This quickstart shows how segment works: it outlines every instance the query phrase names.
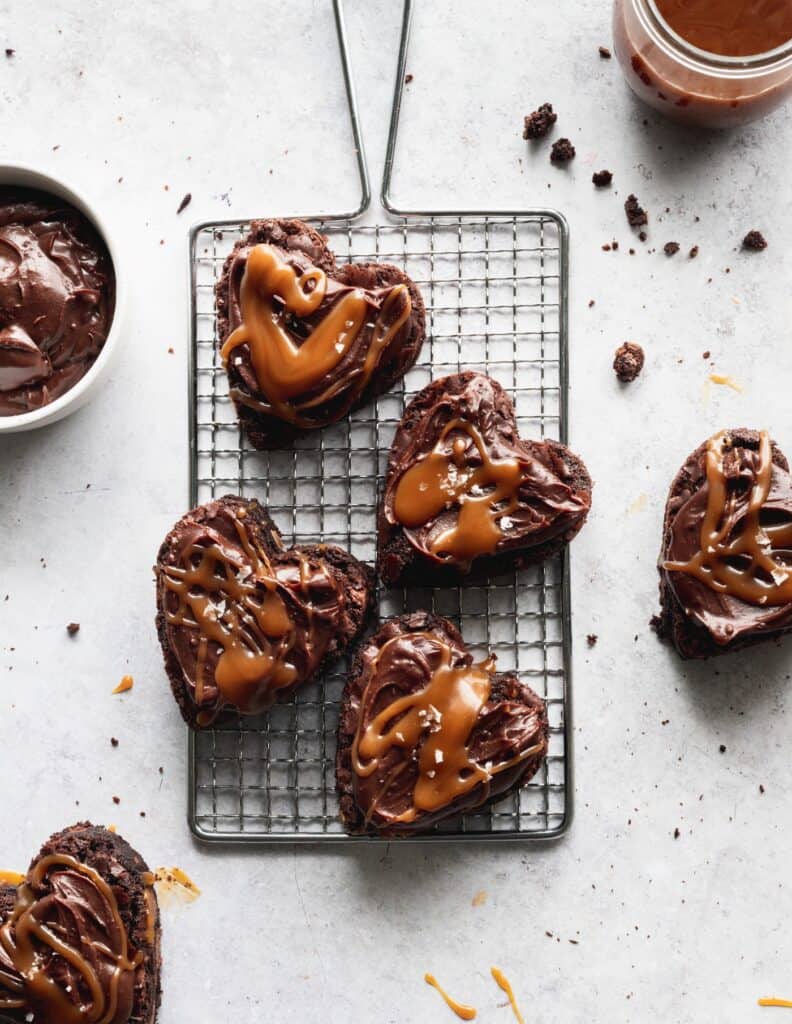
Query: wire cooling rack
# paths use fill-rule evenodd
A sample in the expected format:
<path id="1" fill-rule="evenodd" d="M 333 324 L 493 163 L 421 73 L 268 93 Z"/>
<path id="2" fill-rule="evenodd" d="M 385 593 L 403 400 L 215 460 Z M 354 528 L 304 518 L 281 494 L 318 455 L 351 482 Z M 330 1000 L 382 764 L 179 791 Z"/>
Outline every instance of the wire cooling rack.
<path id="1" fill-rule="evenodd" d="M 463 369 L 481 369 L 497 379 L 513 397 L 523 437 L 566 439 L 566 298 L 567 234 L 564 219 L 550 211 L 533 214 L 406 217 L 386 226 L 362 226 L 347 220 L 316 221 L 341 261 L 383 261 L 400 266 L 420 287 L 427 307 L 427 337 L 419 362 L 396 388 L 342 422 L 304 437 L 287 450 L 258 453 L 248 445 L 238 425 L 218 352 L 213 288 L 229 251 L 249 231 L 248 223 L 203 224 L 192 233 L 193 333 L 191 377 L 191 496 L 194 505 L 229 492 L 261 500 L 267 507 L 288 543 L 340 543 L 361 560 L 374 561 L 376 509 L 391 440 L 406 403 L 432 379 Z M 345 835 L 337 815 L 334 762 L 338 707 L 348 665 L 344 658 L 321 680 L 299 688 L 292 698 L 260 717 L 243 717 L 190 736 L 189 823 L 195 835 L 204 840 L 248 842 L 292 841 L 369 842 Z M 500 671 L 515 669 L 547 701 L 550 723 L 549 753 L 544 766 L 526 787 L 483 812 L 472 814 L 415 841 L 457 838 L 554 838 L 564 831 L 572 812 L 569 750 L 569 619 L 567 562 L 563 555 L 540 566 L 490 579 L 486 585 L 379 590 L 378 603 L 381 617 L 426 608 L 455 620 L 473 651 L 496 653 Z"/>

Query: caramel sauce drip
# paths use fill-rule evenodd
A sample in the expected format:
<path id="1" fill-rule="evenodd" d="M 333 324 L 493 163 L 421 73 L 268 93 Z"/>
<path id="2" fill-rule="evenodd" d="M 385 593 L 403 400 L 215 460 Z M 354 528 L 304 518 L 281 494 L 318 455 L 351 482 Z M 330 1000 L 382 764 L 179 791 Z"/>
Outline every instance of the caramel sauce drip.
<path id="1" fill-rule="evenodd" d="M 142 950 L 131 956 L 126 931 L 113 890 L 96 870 L 68 855 L 52 854 L 40 859 L 18 891 L 16 905 L 10 917 L 0 928 L 0 945 L 23 980 L 24 997 L 22 1001 L 6 1001 L 0 995 L 0 1009 L 32 1004 L 44 1012 L 44 1019 L 62 1024 L 112 1024 L 116 1016 L 121 978 L 125 973 L 135 971 L 145 958 Z M 46 922 L 45 916 L 53 897 L 49 894 L 37 896 L 35 891 L 50 871 L 57 868 L 78 873 L 87 878 L 99 893 L 110 912 L 110 919 L 117 934 L 119 951 L 115 953 L 105 945 L 92 944 L 92 950 L 114 964 L 106 992 L 94 967 L 80 950 L 70 945 Z M 75 1002 L 47 973 L 47 960 L 42 954 L 42 945 L 61 958 L 78 972 L 88 992 L 88 1002 Z"/>
<path id="2" fill-rule="evenodd" d="M 220 353 L 226 365 L 233 351 L 246 344 L 259 389 L 264 394 L 273 414 L 298 426 L 317 425 L 300 415 L 301 411 L 322 405 L 352 383 L 352 402 L 365 389 L 385 349 L 408 319 L 412 306 L 408 288 L 402 284 L 391 287 L 374 321 L 367 320 L 369 304 L 364 290 L 355 287 L 341 295 L 302 343 L 296 344 L 285 326 L 290 315 L 305 318 L 317 312 L 328 292 L 327 275 L 315 266 L 299 273 L 276 247 L 262 243 L 253 247 L 248 256 L 240 288 L 241 323 L 228 338 Z M 316 396 L 299 401 L 300 396 L 313 391 L 338 367 L 364 332 L 366 347 L 362 365 L 351 369 L 345 378 L 330 384 Z"/>
<path id="3" fill-rule="evenodd" d="M 491 974 L 496 983 L 507 996 L 509 1000 L 510 1005 L 518 1024 L 525 1024 L 525 1021 L 520 1011 L 510 982 L 499 968 L 493 966 L 491 969 Z"/>
<path id="4" fill-rule="evenodd" d="M 129 675 L 124 675 L 118 685 L 113 689 L 112 694 L 115 695 L 126 692 L 132 689 L 134 684 L 133 676 Z"/>
<path id="5" fill-rule="evenodd" d="M 459 504 L 457 522 L 430 541 L 430 551 L 441 556 L 446 554 L 459 561 L 470 561 L 480 555 L 493 553 L 504 534 L 498 520 L 514 511 L 519 501 L 519 490 L 525 478 L 520 460 L 516 458 L 496 460 L 490 456 L 483 438 L 477 428 L 466 420 L 454 419 L 445 426 L 433 451 L 406 471 L 397 484 L 393 507 L 395 519 L 408 529 L 426 525 L 452 504 Z M 464 431 L 477 450 L 482 464 L 471 466 L 467 453 L 468 444 L 463 437 L 455 437 L 448 452 L 447 438 L 453 431 Z"/>
<path id="6" fill-rule="evenodd" d="M 152 883 L 156 888 L 161 897 L 168 898 L 172 897 L 179 902 L 186 903 L 194 902 L 200 895 L 201 891 L 198 887 L 189 877 L 184 870 L 178 867 L 159 867 L 152 875 Z"/>
<path id="7" fill-rule="evenodd" d="M 789 1000 L 773 997 L 761 998 L 757 1001 L 759 1006 L 769 1007 L 792 1008 L 792 1000 Z"/>
<path id="8" fill-rule="evenodd" d="M 378 799 L 373 800 L 366 818 L 370 820 L 395 777 L 408 766 L 413 751 L 417 751 L 418 775 L 412 796 L 412 806 L 402 813 L 391 818 L 393 822 L 413 822 L 420 812 L 431 812 L 445 807 L 481 783 L 485 783 L 484 800 L 488 791 L 486 785 L 494 775 L 537 753 L 542 745 L 534 745 L 516 757 L 495 766 L 482 766 L 471 759 L 468 745 L 472 731 L 490 695 L 493 658 L 479 664 L 452 666 L 452 648 L 435 634 L 420 634 L 438 648 L 441 660 L 424 688 L 396 699 L 384 708 L 362 729 L 366 716 L 365 693 L 360 711 L 358 728 L 351 751 L 353 769 L 360 778 L 367 778 L 378 770 L 380 761 L 391 748 L 401 748 L 408 758 L 399 763 L 383 781 Z M 385 643 L 372 663 L 372 676 L 376 673 L 378 663 L 389 647 L 402 638 L 394 637 Z"/>
<path id="9" fill-rule="evenodd" d="M 460 1018 L 467 1021 L 476 1019 L 477 1013 L 476 1009 L 470 1006 L 460 1003 L 454 999 L 442 988 L 433 975 L 427 973 L 425 976 L 425 982 L 436 989 L 451 1010 Z"/>
<path id="10" fill-rule="evenodd" d="M 221 648 L 214 673 L 214 680 L 225 701 L 245 713 L 256 713 L 271 705 L 273 692 L 297 681 L 297 669 L 288 659 L 296 639 L 296 628 L 285 602 L 278 592 L 278 582 L 267 554 L 252 543 L 244 525 L 236 516 L 234 522 L 242 548 L 241 552 L 227 545 L 220 539 L 208 545 L 192 545 L 183 552 L 181 565 L 163 566 L 166 589 L 178 597 L 177 608 L 165 611 L 167 620 L 171 625 L 197 628 L 199 633 L 195 679 L 195 701 L 200 706 L 205 694 L 209 643 Z M 306 591 L 305 559 L 301 555 L 300 574 L 302 590 Z M 309 626 L 307 648 L 311 654 L 311 630 Z"/>
<path id="11" fill-rule="evenodd" d="M 792 523 L 761 525 L 760 517 L 772 484 L 772 456 L 769 434 L 761 431 L 757 464 L 752 467 L 752 481 L 746 502 L 728 485 L 724 464 L 725 451 L 731 443 L 728 433 L 720 432 L 708 441 L 706 457 L 707 505 L 700 532 L 700 548 L 687 562 L 663 561 L 663 569 L 670 572 L 682 572 L 694 577 L 712 590 L 758 606 L 780 606 L 792 602 L 792 568 L 773 558 L 773 550 L 792 548 Z"/>

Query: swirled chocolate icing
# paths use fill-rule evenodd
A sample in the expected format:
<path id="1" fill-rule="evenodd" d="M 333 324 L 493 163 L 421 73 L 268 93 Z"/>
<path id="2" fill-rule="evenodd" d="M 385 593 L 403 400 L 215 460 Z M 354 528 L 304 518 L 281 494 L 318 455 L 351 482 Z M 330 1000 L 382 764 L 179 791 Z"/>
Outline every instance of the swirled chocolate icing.
<path id="1" fill-rule="evenodd" d="M 44 192 L 0 186 L 0 416 L 11 416 L 44 406 L 66 392 L 85 375 L 102 349 L 112 322 L 115 298 L 114 272 L 106 245 L 86 217 L 65 201 Z"/>
<path id="2" fill-rule="evenodd" d="M 170 672 L 175 666 L 197 714 L 196 725 L 207 726 L 225 706 L 251 715 L 267 709 L 282 692 L 305 681 L 314 674 L 330 651 L 357 630 L 369 600 L 368 579 L 361 565 L 340 549 L 321 546 L 284 550 L 278 532 L 260 505 L 229 496 L 212 502 L 183 517 L 165 540 L 156 570 L 160 631 Z"/>
<path id="3" fill-rule="evenodd" d="M 353 803 L 360 827 L 396 835 L 425 830 L 444 818 L 478 808 L 532 777 L 547 749 L 547 721 L 543 702 L 512 675 L 495 673 L 492 659 L 476 664 L 457 631 L 449 621 L 419 613 L 390 621 L 361 650 L 343 699 L 339 749 L 339 784 L 348 822 L 355 817 L 348 807 Z"/>
<path id="4" fill-rule="evenodd" d="M 511 551 L 536 549 L 557 538 L 567 537 L 578 530 L 590 508 L 590 493 L 573 485 L 571 472 L 561 478 L 567 451 L 560 445 L 522 440 L 518 435 L 512 404 L 503 389 L 490 377 L 470 372 L 434 382 L 413 401 L 394 440 L 381 512 L 388 528 L 400 528 L 418 554 L 435 563 L 467 571 L 475 559 Z"/>
<path id="5" fill-rule="evenodd" d="M 14 909 L 0 929 L 0 1010 L 32 1012 L 30 1019 L 46 1024 L 129 1024 L 135 1001 L 135 973 L 143 961 L 143 952 L 132 951 L 113 889 L 95 869 L 66 854 L 52 854 L 39 858 L 18 890 Z"/>
<path id="6" fill-rule="evenodd" d="M 710 439 L 684 471 L 693 483 L 670 501 L 665 546 L 661 556 L 661 571 L 685 615 L 706 630 L 716 645 L 723 646 L 792 627 L 792 477 L 766 432 L 722 432 Z"/>
<path id="7" fill-rule="evenodd" d="M 254 411 L 276 417 L 298 428 L 318 427 L 334 421 L 357 403 L 389 349 L 399 344 L 412 310 L 412 299 L 406 283 L 377 288 L 360 287 L 340 280 L 312 262 L 302 250 L 287 251 L 271 244 L 261 243 L 239 254 L 241 265 L 231 267 L 231 282 L 237 280 L 229 317 L 233 329 L 221 349 L 223 360 L 232 370 L 232 397 Z M 246 385 L 243 389 L 233 387 L 236 375 Z"/>

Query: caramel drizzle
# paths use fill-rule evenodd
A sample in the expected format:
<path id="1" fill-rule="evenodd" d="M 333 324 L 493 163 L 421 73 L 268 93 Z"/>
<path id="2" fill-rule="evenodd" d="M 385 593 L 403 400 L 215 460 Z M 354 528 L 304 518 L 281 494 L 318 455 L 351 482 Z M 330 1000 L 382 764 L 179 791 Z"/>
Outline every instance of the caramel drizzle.
<path id="1" fill-rule="evenodd" d="M 40 859 L 18 891 L 17 900 L 13 913 L 0 929 L 0 944 L 23 980 L 23 990 L 27 998 L 6 1000 L 0 996 L 0 1008 L 7 1009 L 27 1006 L 29 1001 L 44 1009 L 47 1019 L 63 1024 L 112 1024 L 118 1007 L 118 992 L 122 973 L 136 970 L 145 957 L 142 950 L 131 957 L 126 930 L 112 889 L 96 870 L 66 854 L 52 854 Z M 79 951 L 71 947 L 43 922 L 36 917 L 35 908 L 40 902 L 46 907 L 48 896 L 37 898 L 34 891 L 51 869 L 57 867 L 74 871 L 87 877 L 106 901 L 119 936 L 120 951 L 115 953 L 105 945 L 94 944 L 94 948 L 115 963 L 106 996 L 94 968 Z M 46 972 L 46 963 L 36 943 L 49 947 L 53 954 L 60 956 L 81 975 L 89 992 L 90 1004 L 75 1004 L 66 993 Z"/>
<path id="2" fill-rule="evenodd" d="M 761 431 L 758 465 L 753 471 L 753 478 L 744 515 L 737 491 L 728 488 L 724 465 L 724 452 L 731 442 L 728 432 L 720 432 L 708 441 L 706 454 L 707 506 L 700 530 L 700 549 L 687 562 L 665 561 L 662 566 L 666 571 L 687 573 L 715 591 L 758 606 L 778 606 L 792 602 L 792 569 L 773 558 L 773 549 L 782 550 L 792 544 L 792 524 L 761 525 L 760 514 L 769 496 L 772 479 L 772 453 L 768 432 Z M 741 521 L 741 528 L 735 533 L 735 528 Z"/>
<path id="3" fill-rule="evenodd" d="M 476 1009 L 470 1006 L 463 1004 L 452 998 L 444 988 L 440 985 L 432 974 L 426 973 L 424 977 L 425 982 L 434 988 L 441 996 L 451 1010 L 461 1019 L 468 1021 L 476 1019 L 477 1013 Z"/>
<path id="4" fill-rule="evenodd" d="M 505 993 L 518 1024 L 525 1024 L 525 1021 L 519 1009 L 511 984 L 504 974 L 498 967 L 491 966 L 491 974 L 496 983 L 499 987 Z"/>
<path id="5" fill-rule="evenodd" d="M 362 725 L 366 717 L 365 693 L 360 710 L 359 722 L 351 753 L 354 771 L 360 778 L 367 778 L 377 771 L 382 757 L 394 746 L 408 753 L 418 748 L 418 777 L 413 791 L 412 806 L 399 815 L 392 815 L 392 822 L 408 823 L 415 820 L 419 811 L 432 812 L 445 807 L 481 783 L 485 785 L 481 803 L 487 799 L 491 777 L 542 751 L 542 743 L 534 745 L 513 758 L 495 765 L 480 765 L 471 759 L 468 745 L 472 731 L 490 694 L 493 658 L 478 664 L 456 667 L 451 666 L 452 648 L 433 633 L 416 634 L 432 641 L 440 650 L 441 662 L 423 689 L 399 698 L 380 711 L 362 731 Z M 366 821 L 370 821 L 391 784 L 411 763 L 406 759 L 392 767 L 367 811 Z M 373 679 L 379 661 L 385 651 L 402 637 L 393 637 L 384 644 L 372 663 L 371 672 Z"/>
<path id="6" fill-rule="evenodd" d="M 244 525 L 235 515 L 234 523 L 243 551 L 239 553 L 219 540 L 206 546 L 193 545 L 183 553 L 181 566 L 163 566 L 165 589 L 178 597 L 176 610 L 164 610 L 170 625 L 199 629 L 195 679 L 195 701 L 200 706 L 204 700 L 206 685 L 206 666 L 210 641 L 221 648 L 213 678 L 225 701 L 245 713 L 256 713 L 271 705 L 274 691 L 297 682 L 298 669 L 287 659 L 297 640 L 297 630 L 283 599 L 277 592 L 278 582 L 267 554 L 252 542 Z M 306 598 L 308 581 L 306 559 L 299 554 L 301 590 Z M 309 627 L 305 650 L 312 658 L 313 626 L 311 610 L 308 605 Z"/>
<path id="7" fill-rule="evenodd" d="M 501 523 L 503 518 L 515 510 L 519 502 L 519 490 L 525 479 L 520 459 L 492 459 L 481 434 L 473 424 L 461 419 L 454 419 L 445 426 L 432 452 L 408 469 L 399 480 L 395 491 L 393 509 L 396 520 L 409 530 L 429 524 L 449 505 L 459 503 L 457 522 L 429 542 L 429 551 L 438 556 L 447 555 L 458 560 L 469 561 L 478 556 L 493 553 L 504 534 Z M 446 439 L 453 430 L 463 430 L 476 447 L 482 464 L 473 468 L 466 456 L 467 443 L 460 436 L 454 439 L 450 452 L 443 451 Z"/>
<path id="8" fill-rule="evenodd" d="M 301 344 L 296 345 L 286 327 L 288 316 L 307 317 L 318 310 L 327 294 L 327 276 L 320 268 L 312 267 L 299 274 L 277 247 L 262 243 L 253 247 L 248 256 L 240 288 L 241 323 L 222 345 L 221 354 L 226 367 L 233 350 L 247 344 L 258 386 L 269 404 L 264 410 L 298 426 L 314 426 L 318 424 L 301 414 L 330 400 L 343 390 L 350 389 L 350 404 L 358 398 L 368 383 L 384 351 L 410 316 L 412 305 L 408 288 L 402 284 L 391 287 L 374 321 L 366 322 L 368 303 L 364 289 L 355 288 L 343 294 Z M 365 358 L 360 369 L 351 368 L 344 379 L 331 384 L 310 400 L 299 401 L 299 396 L 311 391 L 337 368 L 364 330 L 368 334 Z"/>

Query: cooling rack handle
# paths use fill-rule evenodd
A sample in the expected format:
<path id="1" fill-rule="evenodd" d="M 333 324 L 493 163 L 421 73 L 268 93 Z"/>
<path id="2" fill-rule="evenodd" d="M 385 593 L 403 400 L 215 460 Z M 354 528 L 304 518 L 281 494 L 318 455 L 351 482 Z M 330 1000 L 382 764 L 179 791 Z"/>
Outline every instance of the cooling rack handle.
<path id="1" fill-rule="evenodd" d="M 360 116 L 350 61 L 346 28 L 342 0 L 333 0 L 333 7 L 346 93 L 361 192 L 360 203 L 354 211 L 341 215 L 351 220 L 356 218 L 367 210 L 371 201 L 371 193 L 368 169 L 362 135 Z"/>

